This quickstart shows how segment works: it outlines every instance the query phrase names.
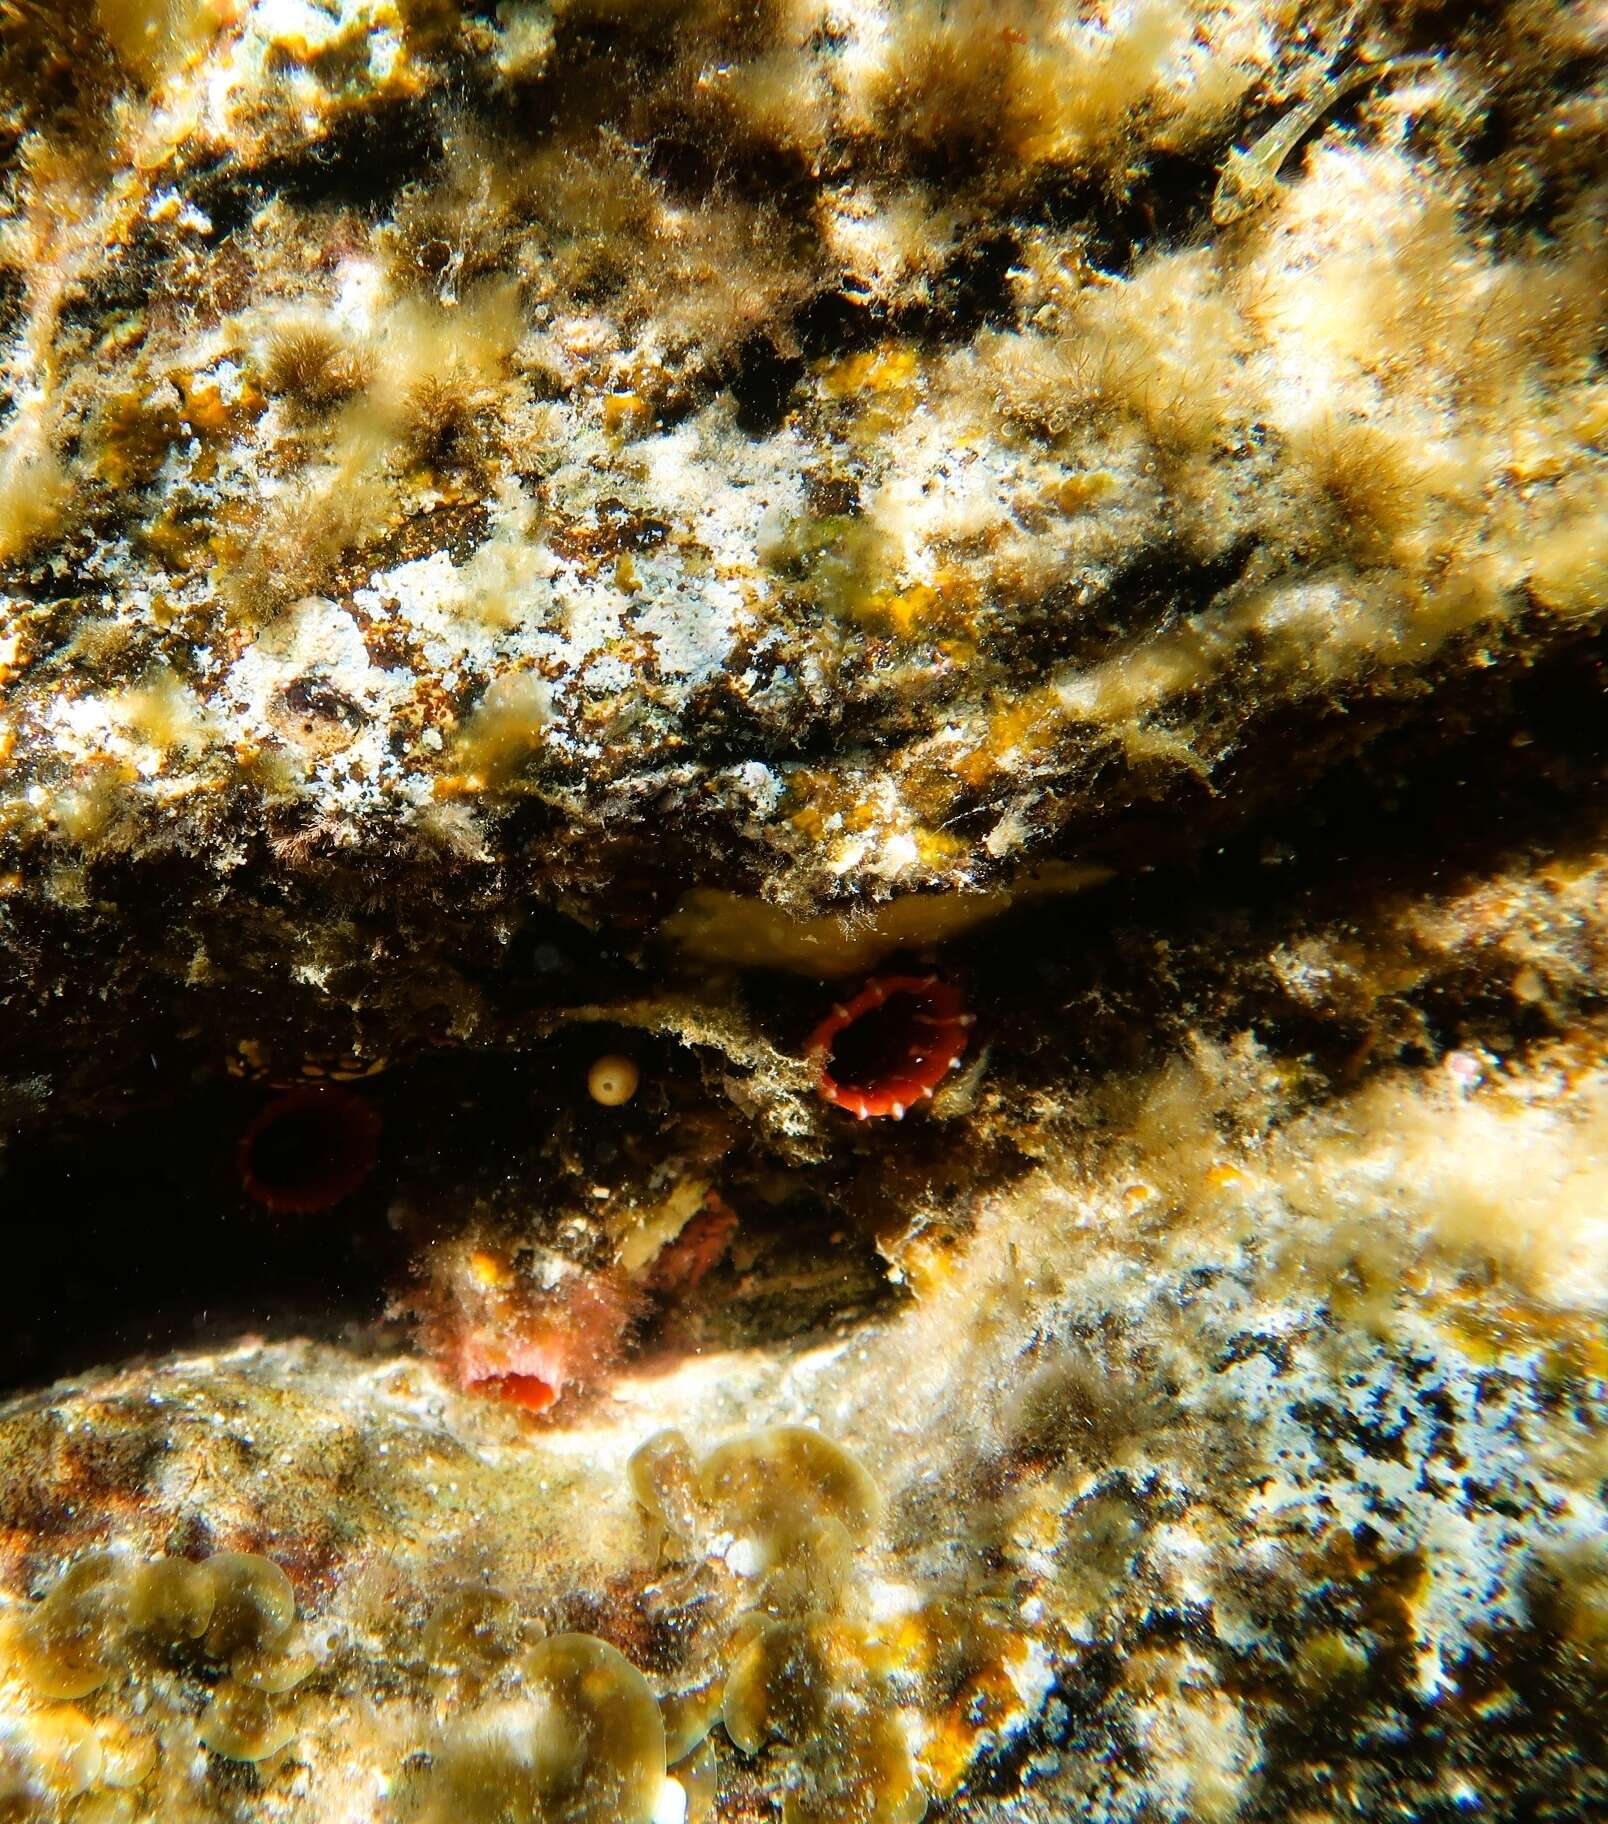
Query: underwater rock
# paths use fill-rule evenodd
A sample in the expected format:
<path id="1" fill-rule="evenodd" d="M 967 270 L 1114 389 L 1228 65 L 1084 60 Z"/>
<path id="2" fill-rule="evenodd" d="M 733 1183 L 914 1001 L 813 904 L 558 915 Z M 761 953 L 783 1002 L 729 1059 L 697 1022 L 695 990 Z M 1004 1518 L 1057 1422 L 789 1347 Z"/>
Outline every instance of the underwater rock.
<path id="1" fill-rule="evenodd" d="M 41 1823 L 909 1824 L 926 1814 L 1032 1824 L 1585 1817 L 1607 1810 L 1608 845 L 1604 821 L 1603 28 L 1590 9 L 1544 0 L 1473 9 L 1286 1 L 706 0 L 0 0 L 0 1166 L 11 1288 L 0 1338 L 0 1819 Z"/>
<path id="2" fill-rule="evenodd" d="M 1496 729 L 1535 670 L 1590 638 L 1604 585 L 1600 299 L 1605 279 L 1589 24 L 1578 9 L 1525 2 L 1450 35 L 1370 9 L 1154 0 L 1099 16 L 1060 6 L 625 5 L 181 7 L 18 4 L 7 10 L 1 314 L 8 407 L 0 431 L 0 856 L 15 1075 L 106 1092 L 161 1028 L 211 1064 L 243 1043 L 303 1061 L 505 1036 L 487 992 L 516 930 L 549 907 L 637 948 L 711 891 L 806 918 L 897 915 L 912 944 L 1042 889 L 1185 859 L 1350 763 L 1374 791 L 1461 724 Z M 1236 142 L 1305 105 L 1313 123 L 1256 208 L 1214 225 L 1216 174 Z M 741 960 L 763 936 L 694 918 L 699 950 Z M 1389 77 L 1326 94 L 1325 73 L 1402 50 Z M 124 1045 L 99 1043 L 105 1003 L 123 1007 Z"/>

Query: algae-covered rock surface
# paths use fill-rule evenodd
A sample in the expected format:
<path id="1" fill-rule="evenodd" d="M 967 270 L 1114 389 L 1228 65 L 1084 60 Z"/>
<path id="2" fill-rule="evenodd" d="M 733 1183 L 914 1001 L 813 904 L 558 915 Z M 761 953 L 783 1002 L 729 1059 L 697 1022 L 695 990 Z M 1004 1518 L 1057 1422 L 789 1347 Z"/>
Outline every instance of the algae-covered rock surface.
<path id="1" fill-rule="evenodd" d="M 0 1817 L 66 1824 L 312 1819 L 351 1824 L 912 1824 L 921 1817 L 1126 1821 L 1586 1818 L 1608 1807 L 1608 1088 L 1602 666 L 1608 551 L 1604 26 L 1591 6 L 904 0 L 0 0 L 0 1184 L 10 1280 L 0 1348 Z"/>

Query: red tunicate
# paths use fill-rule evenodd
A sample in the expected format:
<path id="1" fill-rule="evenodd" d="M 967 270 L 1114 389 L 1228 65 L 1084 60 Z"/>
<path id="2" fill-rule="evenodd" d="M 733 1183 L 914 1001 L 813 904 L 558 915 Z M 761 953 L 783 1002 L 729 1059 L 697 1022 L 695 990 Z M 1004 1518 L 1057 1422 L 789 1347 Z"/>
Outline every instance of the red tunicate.
<path id="1" fill-rule="evenodd" d="M 336 1086 L 298 1087 L 266 1104 L 248 1125 L 237 1148 L 242 1183 L 249 1197 L 279 1213 L 310 1213 L 332 1207 L 350 1195 L 366 1179 L 377 1161 L 381 1119 L 374 1107 L 361 1096 Z"/>
<path id="2" fill-rule="evenodd" d="M 861 1119 L 887 1116 L 900 1120 L 908 1109 L 927 1096 L 961 1060 L 973 1020 L 958 989 L 932 975 L 901 974 L 872 977 L 849 1002 L 837 1005 L 810 1035 L 805 1054 L 819 1065 L 819 1094 Z"/>

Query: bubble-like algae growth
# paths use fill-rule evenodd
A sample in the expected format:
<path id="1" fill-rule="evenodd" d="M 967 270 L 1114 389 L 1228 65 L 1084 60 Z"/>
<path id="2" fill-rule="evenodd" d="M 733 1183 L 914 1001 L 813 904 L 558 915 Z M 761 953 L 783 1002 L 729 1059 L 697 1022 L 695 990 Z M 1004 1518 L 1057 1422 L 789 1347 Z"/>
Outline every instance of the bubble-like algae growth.
<path id="1" fill-rule="evenodd" d="M 231 1763 L 266 1763 L 297 1735 L 297 1690 L 317 1669 L 320 1657 L 292 1633 L 298 1604 L 285 1570 L 261 1554 L 223 1551 L 195 1561 L 165 1555 L 147 1561 L 117 1550 L 83 1556 L 67 1565 L 37 1605 L 4 1616 L 7 1665 L 43 1705 L 20 1721 L 14 1740 L 22 1757 L 11 1788 L 0 1785 L 0 1798 L 33 1805 L 27 1818 L 103 1818 L 112 1824 L 167 1812 L 194 1777 L 199 1748 Z M 65 1815 L 54 1807 L 78 1798 L 84 1802 Z"/>
<path id="2" fill-rule="evenodd" d="M 207 1634 L 216 1601 L 217 1584 L 198 1561 L 164 1556 L 134 1568 L 129 1579 L 126 1614 L 131 1627 L 158 1640 L 191 1641 Z"/>
<path id="3" fill-rule="evenodd" d="M 282 1701 L 279 1693 L 227 1679 L 215 1689 L 199 1724 L 198 1736 L 203 1746 L 229 1760 L 249 1763 L 267 1759 L 285 1747 L 295 1737 L 294 1709 Z"/>
<path id="4" fill-rule="evenodd" d="M 908 1824 L 924 1815 L 932 1790 L 948 1791 L 947 1778 L 925 1779 L 910 1743 L 936 1719 L 921 1721 L 908 1702 L 928 1636 L 909 1616 L 891 1630 L 874 1617 L 866 1558 L 884 1514 L 882 1491 L 855 1454 L 813 1429 L 779 1426 L 729 1439 L 698 1459 L 678 1432 L 659 1433 L 640 1446 L 629 1462 L 633 1493 L 668 1537 L 668 1551 L 694 1561 L 723 1539 L 725 1564 L 738 1567 L 746 1600 L 729 1601 L 729 1618 L 716 1655 L 722 1671 L 694 1689 L 668 1697 L 663 1705 L 674 1748 L 690 1753 L 718 1713 L 726 1738 L 745 1755 L 758 1756 L 773 1740 L 786 1743 L 793 1769 L 783 1791 L 782 1814 L 792 1824 Z M 930 1637 L 958 1641 L 972 1632 L 957 1613 Z"/>
<path id="5" fill-rule="evenodd" d="M 631 1100 L 639 1086 L 640 1074 L 635 1062 L 624 1054 L 608 1053 L 594 1060 L 587 1073 L 587 1091 L 594 1101 L 604 1106 L 619 1106 Z"/>
<path id="6" fill-rule="evenodd" d="M 125 1591 L 125 1569 L 116 1558 L 106 1553 L 83 1557 L 67 1567 L 37 1607 L 16 1625 L 11 1643 L 24 1677 L 40 1696 L 72 1700 L 98 1690 L 112 1676 L 113 1654 Z"/>
<path id="7" fill-rule="evenodd" d="M 208 1618 L 202 1644 L 208 1656 L 223 1662 L 242 1652 L 274 1648 L 282 1642 L 296 1617 L 295 1591 L 282 1567 L 260 1554 L 221 1551 L 204 1560 L 196 1572 L 208 1604 Z"/>
<path id="8" fill-rule="evenodd" d="M 815 1518 L 830 1518 L 840 1523 L 854 1540 L 865 1540 L 881 1513 L 882 1497 L 870 1475 L 850 1452 L 815 1430 L 801 1427 L 778 1427 L 732 1439 L 704 1456 L 699 1467 L 700 1494 L 730 1528 L 741 1532 L 755 1543 L 762 1564 L 770 1564 L 784 1553 L 794 1528 Z"/>
<path id="9" fill-rule="evenodd" d="M 431 1609 L 422 1638 L 423 1651 L 432 1663 L 469 1676 L 482 1675 L 509 1660 L 521 1639 L 522 1621 L 517 1606 L 508 1595 L 480 1584 L 465 1584 L 445 1592 Z"/>
<path id="10" fill-rule="evenodd" d="M 521 1695 L 491 1703 L 453 1723 L 434 1753 L 419 1824 L 491 1824 L 514 1817 L 532 1824 L 652 1824 L 666 1776 L 664 1729 L 652 1691 L 640 1673 L 614 1648 L 590 1636 L 566 1633 L 537 1643 L 519 1662 L 516 1682 Z"/>

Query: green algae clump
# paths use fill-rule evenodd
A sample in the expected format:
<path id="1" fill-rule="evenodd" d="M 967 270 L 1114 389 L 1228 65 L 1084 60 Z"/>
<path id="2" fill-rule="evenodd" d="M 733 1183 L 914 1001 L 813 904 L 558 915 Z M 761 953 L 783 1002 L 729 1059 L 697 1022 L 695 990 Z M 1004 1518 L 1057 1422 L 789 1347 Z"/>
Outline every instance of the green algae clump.
<path id="1" fill-rule="evenodd" d="M 256 1554 L 224 1551 L 198 1562 L 171 1556 L 134 1564 L 107 1553 L 91 1554 L 68 1565 L 44 1599 L 8 1627 L 7 1645 L 16 1668 L 36 1696 L 67 1701 L 89 1696 L 145 1665 L 137 1649 L 141 1641 L 166 1649 L 187 1648 L 209 1660 L 230 1662 L 232 1674 L 215 1685 L 196 1732 L 203 1747 L 231 1761 L 258 1762 L 282 1750 L 297 1733 L 289 1694 L 315 1670 L 317 1656 L 293 1635 L 297 1601 L 289 1578 L 274 1561 Z M 141 1785 L 160 1757 L 154 1738 L 135 1735 L 114 1715 L 99 1724 L 108 1746 L 95 1749 L 92 1768 L 75 1792 L 99 1781 L 112 1787 Z M 115 1797 L 100 1796 L 82 1816 L 122 1817 Z"/>
<path id="2" fill-rule="evenodd" d="M 130 1580 L 126 1610 L 127 1620 L 133 1629 L 150 1637 L 172 1641 L 197 1639 L 207 1631 L 215 1600 L 214 1589 L 201 1564 L 183 1558 L 163 1557 L 137 1567 Z"/>
<path id="3" fill-rule="evenodd" d="M 436 1752 L 419 1824 L 609 1824 L 651 1824 L 667 1774 L 664 1730 L 656 1700 L 646 1680 L 616 1649 L 589 1635 L 572 1633 L 541 1640 L 521 1661 L 525 1696 L 485 1706 L 454 1727 Z"/>
<path id="4" fill-rule="evenodd" d="M 19 1668 L 30 1687 L 41 1696 L 62 1700 L 74 1700 L 99 1690 L 112 1675 L 112 1652 L 124 1594 L 123 1567 L 110 1555 L 97 1553 L 70 1564 L 46 1596 L 15 1630 L 13 1647 Z"/>
<path id="5" fill-rule="evenodd" d="M 717 1447 L 702 1462 L 699 1481 L 705 1501 L 720 1513 L 728 1527 L 749 1536 L 768 1563 L 798 1534 L 802 1520 L 835 1519 L 857 1543 L 868 1539 L 882 1511 L 881 1493 L 865 1468 L 847 1451 L 819 1433 L 804 1427 L 779 1426 L 756 1431 Z"/>
<path id="6" fill-rule="evenodd" d="M 271 1560 L 258 1554 L 221 1552 L 206 1559 L 199 1568 L 213 1597 L 203 1650 L 213 1659 L 224 1660 L 239 1652 L 276 1646 L 290 1630 L 296 1615 L 295 1591 L 284 1571 Z"/>
<path id="7" fill-rule="evenodd" d="M 199 1737 L 205 1747 L 226 1759 L 249 1763 L 264 1760 L 279 1752 L 293 1739 L 297 1729 L 282 1695 L 227 1679 L 217 1687 L 199 1725 Z"/>
<path id="8" fill-rule="evenodd" d="M 685 1542 L 696 1538 L 705 1520 L 696 1464 L 687 1438 L 677 1430 L 667 1429 L 651 1435 L 632 1454 L 628 1463 L 628 1479 L 634 1496 L 654 1522 L 672 1536 Z"/>
<path id="9" fill-rule="evenodd" d="M 423 1645 L 425 1654 L 432 1664 L 454 1671 L 476 1675 L 487 1674 L 512 1655 L 519 1643 L 521 1623 L 517 1607 L 509 1597 L 489 1587 L 467 1584 L 449 1591 L 434 1606 L 424 1628 Z"/>

